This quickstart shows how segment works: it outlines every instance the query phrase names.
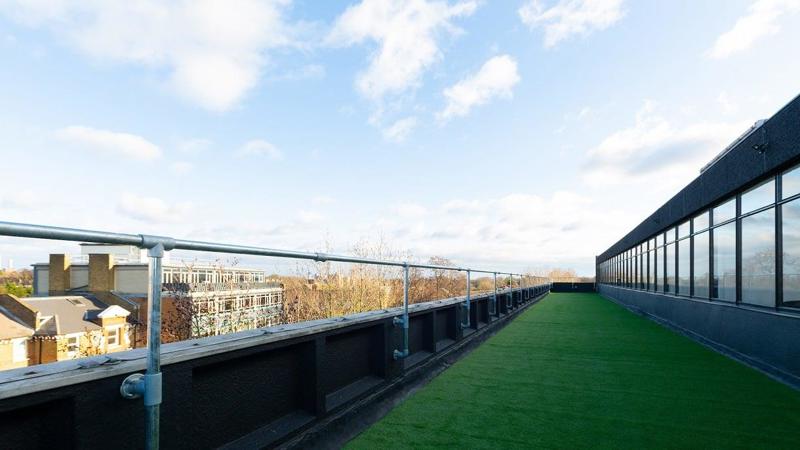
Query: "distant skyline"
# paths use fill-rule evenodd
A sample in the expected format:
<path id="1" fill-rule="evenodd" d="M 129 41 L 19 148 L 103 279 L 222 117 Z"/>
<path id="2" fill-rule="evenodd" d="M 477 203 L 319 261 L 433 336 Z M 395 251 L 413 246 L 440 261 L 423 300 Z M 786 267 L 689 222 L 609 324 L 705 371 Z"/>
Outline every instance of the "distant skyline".
<path id="1" fill-rule="evenodd" d="M 515 271 L 547 267 L 575 268 L 581 275 L 593 275 L 595 255 L 601 253 L 699 174 L 699 169 L 757 120 L 769 117 L 800 92 L 800 0 L 637 1 L 607 0 L 426 1 L 422 0 L 306 1 L 0 1 L 0 152 L 4 169 L 0 195 L 0 220 L 177 237 L 301 250 L 349 253 L 356 241 L 382 239 L 422 260 L 436 254 L 461 264 Z M 76 244 L 0 238 L 0 256 L 20 267 L 43 261 L 54 251 L 80 252 Z"/>

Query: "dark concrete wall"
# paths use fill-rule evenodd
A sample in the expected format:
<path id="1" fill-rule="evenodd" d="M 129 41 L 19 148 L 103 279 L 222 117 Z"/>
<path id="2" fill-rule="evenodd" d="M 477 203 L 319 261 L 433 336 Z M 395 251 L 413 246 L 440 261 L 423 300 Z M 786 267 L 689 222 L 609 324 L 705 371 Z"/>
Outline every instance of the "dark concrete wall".
<path id="1" fill-rule="evenodd" d="M 589 282 L 577 282 L 573 283 L 569 282 L 552 282 L 551 292 L 595 292 L 595 283 Z"/>
<path id="2" fill-rule="evenodd" d="M 769 310 L 739 306 L 722 302 L 714 302 L 604 285 L 599 285 L 599 293 L 644 314 L 665 322 L 669 325 L 683 330 L 716 348 L 780 378 L 793 385 L 800 386 L 800 316 Z"/>

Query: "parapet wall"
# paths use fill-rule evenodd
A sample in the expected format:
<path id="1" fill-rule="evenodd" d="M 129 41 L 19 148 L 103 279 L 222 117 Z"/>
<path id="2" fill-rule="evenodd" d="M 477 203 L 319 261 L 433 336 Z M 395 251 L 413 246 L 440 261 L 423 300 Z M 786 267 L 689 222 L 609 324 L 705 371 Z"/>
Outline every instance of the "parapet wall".
<path id="1" fill-rule="evenodd" d="M 409 357 L 403 360 L 393 359 L 393 351 L 402 347 L 402 330 L 392 322 L 400 313 L 399 307 L 343 317 L 267 328 L 164 345 L 162 349 L 163 397 L 160 416 L 160 440 L 162 448 L 271 447 L 297 437 L 312 427 L 317 427 L 356 403 L 378 393 L 463 344 L 507 323 L 511 318 L 548 292 L 547 285 L 498 294 L 496 312 L 491 295 L 475 296 L 470 303 L 470 327 L 462 329 L 466 311 L 463 299 L 450 299 L 410 305 Z M 116 359 L 88 368 L 85 360 L 67 361 L 0 372 L 0 434 L 5 448 L 142 448 L 145 437 L 144 409 L 141 400 L 124 400 L 118 391 L 125 376 L 145 370 L 145 348 L 111 354 Z M 91 361 L 104 362 L 104 356 Z"/>

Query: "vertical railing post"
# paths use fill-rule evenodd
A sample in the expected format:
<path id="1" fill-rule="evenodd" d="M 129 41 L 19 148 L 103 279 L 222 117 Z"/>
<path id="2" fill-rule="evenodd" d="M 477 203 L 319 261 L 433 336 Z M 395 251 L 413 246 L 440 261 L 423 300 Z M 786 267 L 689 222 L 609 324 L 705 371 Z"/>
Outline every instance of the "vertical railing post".
<path id="1" fill-rule="evenodd" d="M 408 263 L 404 263 L 403 269 L 404 273 L 403 278 L 403 289 L 404 293 L 403 302 L 403 314 L 402 318 L 394 318 L 394 325 L 402 325 L 403 329 L 403 350 L 394 350 L 393 355 L 394 359 L 397 360 L 407 357 L 409 354 L 409 317 L 408 313 L 409 297 L 409 267 Z"/>
<path id="2" fill-rule="evenodd" d="M 161 323 L 162 260 L 165 249 L 164 244 L 160 242 L 147 247 L 149 260 L 148 275 L 148 330 L 147 353 L 147 365 L 145 374 L 136 373 L 129 376 L 124 380 L 120 388 L 120 392 L 124 398 L 131 399 L 142 397 L 145 408 L 146 419 L 145 440 L 145 448 L 149 450 L 155 450 L 159 448 L 160 436 L 160 406 L 162 399 L 162 376 L 160 368 Z"/>
<path id="3" fill-rule="evenodd" d="M 161 330 L 161 302 L 162 280 L 162 260 L 164 253 L 164 248 L 162 244 L 158 244 L 148 250 L 149 263 L 149 287 L 148 336 L 148 346 L 147 369 L 145 377 L 145 392 L 144 401 L 146 412 L 146 449 L 159 449 L 160 414 L 161 392 L 162 388 L 160 364 Z M 157 395 L 148 395 L 148 390 L 151 394 L 157 392 Z"/>
<path id="4" fill-rule="evenodd" d="M 469 328 L 471 324 L 470 315 L 470 302 L 471 296 L 470 298 L 471 278 L 471 272 L 468 268 L 466 271 L 466 292 L 464 309 L 465 311 L 466 321 L 462 323 L 462 329 Z"/>
<path id="5" fill-rule="evenodd" d="M 494 278 L 494 283 L 493 302 L 493 311 L 492 315 L 497 315 L 497 274 L 496 272 L 493 274 Z"/>
<path id="6" fill-rule="evenodd" d="M 513 277 L 510 273 L 509 276 L 509 293 L 506 299 L 506 303 L 507 311 L 510 311 L 511 308 L 513 303 Z"/>

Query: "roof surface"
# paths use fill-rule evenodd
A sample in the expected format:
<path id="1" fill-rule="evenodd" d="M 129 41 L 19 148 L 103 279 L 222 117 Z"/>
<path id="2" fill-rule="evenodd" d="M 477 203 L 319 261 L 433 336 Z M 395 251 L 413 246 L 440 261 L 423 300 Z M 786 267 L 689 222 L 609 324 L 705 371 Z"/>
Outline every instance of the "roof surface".
<path id="1" fill-rule="evenodd" d="M 15 316 L 11 313 L 7 309 L 0 307 L 0 340 L 12 339 L 15 338 L 32 336 L 35 332 L 30 328 L 17 321 Z"/>
<path id="2" fill-rule="evenodd" d="M 757 371 L 656 324 L 594 294 L 550 294 L 415 393 L 347 445 L 352 449 L 433 448 L 612 448 L 616 449 L 679 448 L 800 448 L 800 393 Z"/>
<path id="3" fill-rule="evenodd" d="M 46 334 L 69 334 L 100 329 L 100 326 L 88 320 L 88 317 L 95 317 L 109 306 L 95 299 L 79 296 L 62 296 L 60 297 L 32 297 L 19 299 L 20 301 L 39 312 L 42 317 L 53 316 L 58 320 L 46 323 Z M 38 335 L 44 331 L 41 326 Z"/>

